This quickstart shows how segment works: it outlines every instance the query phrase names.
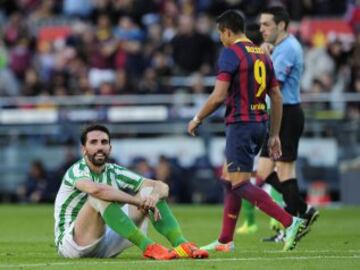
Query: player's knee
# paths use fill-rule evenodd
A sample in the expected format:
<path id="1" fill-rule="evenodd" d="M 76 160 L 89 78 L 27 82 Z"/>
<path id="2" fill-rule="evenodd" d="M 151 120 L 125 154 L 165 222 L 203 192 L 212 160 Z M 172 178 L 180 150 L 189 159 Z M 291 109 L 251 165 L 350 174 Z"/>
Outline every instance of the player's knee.
<path id="1" fill-rule="evenodd" d="M 151 186 L 145 186 L 141 188 L 140 191 L 140 195 L 141 197 L 145 197 L 150 195 L 153 189 L 153 187 Z"/>
<path id="2" fill-rule="evenodd" d="M 257 177 L 261 179 L 263 181 L 265 181 L 268 176 L 269 176 L 271 172 L 268 171 L 263 169 L 257 169 L 256 176 Z"/>
<path id="3" fill-rule="evenodd" d="M 279 162 L 277 166 L 277 173 L 280 180 L 285 180 L 289 179 L 294 178 L 296 174 L 295 169 L 295 163 L 293 162 Z"/>
<path id="4" fill-rule="evenodd" d="M 157 190 L 159 194 L 158 195 L 163 198 L 164 198 L 168 197 L 169 191 L 169 186 L 165 183 L 161 181 L 157 180 L 159 181 L 154 181 L 153 184 L 155 188 L 156 186 L 156 190 Z"/>
<path id="5" fill-rule="evenodd" d="M 168 197 L 169 191 L 169 186 L 165 183 L 161 181 L 157 180 L 147 180 L 143 185 L 140 191 L 140 195 L 143 196 L 148 195 L 155 189 L 159 196 L 162 198 Z M 144 193 L 147 192 L 148 194 Z M 142 195 L 143 194 L 145 195 Z"/>
<path id="6" fill-rule="evenodd" d="M 111 202 L 101 200 L 92 196 L 89 196 L 88 199 L 88 201 L 92 207 L 93 208 L 102 215 L 110 203 Z"/>
<path id="7" fill-rule="evenodd" d="M 168 197 L 169 193 L 169 188 L 168 184 L 165 183 L 161 181 L 157 181 L 156 183 L 159 187 L 159 190 L 161 190 L 161 193 L 164 194 L 164 197 Z"/>

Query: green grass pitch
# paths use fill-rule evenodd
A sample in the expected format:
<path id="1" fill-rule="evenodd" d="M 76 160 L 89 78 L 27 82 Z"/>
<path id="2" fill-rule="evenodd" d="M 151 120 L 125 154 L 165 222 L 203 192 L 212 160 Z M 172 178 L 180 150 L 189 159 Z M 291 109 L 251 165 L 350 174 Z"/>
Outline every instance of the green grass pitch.
<path id="1" fill-rule="evenodd" d="M 271 269 L 307 269 L 345 270 L 352 269 L 360 269 L 360 208 L 355 207 L 330 209 L 321 209 L 320 217 L 309 234 L 300 242 L 295 250 L 290 252 L 281 252 L 282 244 L 261 243 L 260 239 L 270 234 L 268 227 L 269 219 L 259 212 L 257 213 L 260 229 L 257 234 L 244 236 L 236 235 L 236 252 L 224 254 L 211 252 L 209 260 L 179 260 L 163 262 L 144 260 L 139 250 L 133 247 L 114 259 L 64 259 L 59 257 L 55 251 L 53 240 L 53 209 L 51 205 L 34 206 L 18 205 L 0 205 L 0 270 L 7 269 L 42 269 L 46 270 L 61 269 L 84 269 L 88 270 L 97 269 L 105 270 L 122 269 L 130 270 L 135 269 L 169 269 L 173 270 L 186 269 L 219 269 L 223 270 L 238 269 L 250 270 Z M 188 206 L 173 206 L 174 211 L 180 223 L 187 238 L 201 245 L 206 244 L 216 238 L 220 229 L 222 206 L 202 206 L 190 205 Z M 167 242 L 151 229 L 149 233 L 152 238 L 168 246 Z"/>

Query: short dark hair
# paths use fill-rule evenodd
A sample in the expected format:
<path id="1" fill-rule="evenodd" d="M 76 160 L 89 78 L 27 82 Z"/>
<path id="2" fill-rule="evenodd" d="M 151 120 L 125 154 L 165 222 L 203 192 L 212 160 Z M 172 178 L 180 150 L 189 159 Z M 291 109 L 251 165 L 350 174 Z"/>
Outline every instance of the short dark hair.
<path id="1" fill-rule="evenodd" d="M 287 30 L 289 22 L 290 22 L 290 18 L 289 14 L 285 8 L 281 6 L 272 6 L 262 10 L 261 14 L 269 14 L 273 15 L 275 23 L 278 24 L 282 21 L 285 23 L 285 30 Z"/>
<path id="2" fill-rule="evenodd" d="M 87 134 L 92 131 L 101 131 L 107 134 L 109 138 L 109 143 L 111 138 L 108 128 L 103 125 L 99 124 L 92 124 L 87 126 L 82 130 L 81 134 L 80 139 L 82 145 L 85 146 L 87 138 Z"/>
<path id="3" fill-rule="evenodd" d="M 264 42 L 263 37 L 260 31 L 260 25 L 257 23 L 250 23 L 246 25 L 246 31 L 245 31 L 247 38 L 249 38 L 255 45 L 259 46 Z"/>
<path id="4" fill-rule="evenodd" d="M 229 9 L 224 12 L 216 18 L 216 22 L 218 26 L 221 31 L 225 28 L 227 28 L 233 32 L 234 33 L 244 33 L 244 27 L 245 23 L 244 22 L 245 20 L 243 14 L 238 10 L 233 9 Z"/>

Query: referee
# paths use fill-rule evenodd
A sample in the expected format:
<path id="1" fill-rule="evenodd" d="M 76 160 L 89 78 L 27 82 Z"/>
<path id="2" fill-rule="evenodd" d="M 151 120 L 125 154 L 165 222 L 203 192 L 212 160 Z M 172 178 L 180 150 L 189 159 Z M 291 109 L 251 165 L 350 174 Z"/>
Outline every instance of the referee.
<path id="1" fill-rule="evenodd" d="M 266 9 L 261 13 L 260 20 L 260 30 L 265 42 L 264 49 L 271 53 L 271 58 L 274 66 L 276 77 L 279 83 L 283 99 L 283 114 L 280 132 L 280 138 L 282 146 L 282 155 L 279 159 L 275 161 L 269 158 L 267 147 L 263 147 L 260 157 L 257 170 L 258 177 L 267 183 L 271 185 L 282 194 L 288 212 L 294 216 L 299 216 L 307 220 L 305 233 L 310 229 L 310 225 L 314 222 L 320 213 L 314 208 L 306 204 L 300 194 L 297 181 L 295 166 L 298 154 L 298 147 L 300 138 L 304 128 L 304 114 L 301 107 L 300 90 L 300 83 L 303 70 L 303 51 L 301 45 L 296 38 L 287 31 L 290 19 L 286 10 L 282 7 L 278 6 L 274 6 Z M 274 241 L 281 239 L 274 237 Z"/>

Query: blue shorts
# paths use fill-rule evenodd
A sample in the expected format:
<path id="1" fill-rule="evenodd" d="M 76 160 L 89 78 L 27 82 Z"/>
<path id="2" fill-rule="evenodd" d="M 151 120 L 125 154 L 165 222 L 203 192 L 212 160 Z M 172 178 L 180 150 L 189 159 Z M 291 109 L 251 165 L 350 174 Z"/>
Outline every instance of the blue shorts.
<path id="1" fill-rule="evenodd" d="M 255 157 L 259 152 L 264 141 L 267 133 L 267 121 L 263 122 L 244 122 L 231 124 L 227 125 L 226 130 L 226 145 L 225 152 L 227 167 L 228 172 L 252 172 L 253 170 L 254 161 Z"/>

